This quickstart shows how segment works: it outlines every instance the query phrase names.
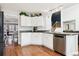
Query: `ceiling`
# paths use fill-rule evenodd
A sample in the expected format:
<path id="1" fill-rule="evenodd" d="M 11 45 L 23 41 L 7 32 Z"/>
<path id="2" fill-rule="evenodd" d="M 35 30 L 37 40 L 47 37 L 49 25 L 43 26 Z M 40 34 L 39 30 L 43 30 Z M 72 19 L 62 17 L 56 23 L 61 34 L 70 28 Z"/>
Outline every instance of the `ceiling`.
<path id="1" fill-rule="evenodd" d="M 10 10 L 15 11 L 21 11 L 34 12 L 41 12 L 41 11 L 53 9 L 59 6 L 60 5 L 62 4 L 60 3 L 2 3 L 1 5 L 2 9 Z"/>
<path id="2" fill-rule="evenodd" d="M 11 18 L 9 19 L 13 18 L 17 18 L 17 14 L 18 16 L 21 11 L 32 12 L 43 12 L 47 11 L 52 10 L 60 6 L 60 5 L 65 8 L 69 7 L 70 6 L 75 5 L 72 3 L 65 3 L 67 4 L 61 3 L 0 3 L 1 10 L 5 12 L 6 18 Z"/>
<path id="3" fill-rule="evenodd" d="M 8 10 L 17 11 L 17 12 L 21 11 L 34 12 L 39 12 L 47 10 L 51 10 L 61 5 L 64 6 L 74 5 L 72 4 L 74 3 L 64 3 L 66 4 L 62 3 L 0 3 L 2 9 Z"/>

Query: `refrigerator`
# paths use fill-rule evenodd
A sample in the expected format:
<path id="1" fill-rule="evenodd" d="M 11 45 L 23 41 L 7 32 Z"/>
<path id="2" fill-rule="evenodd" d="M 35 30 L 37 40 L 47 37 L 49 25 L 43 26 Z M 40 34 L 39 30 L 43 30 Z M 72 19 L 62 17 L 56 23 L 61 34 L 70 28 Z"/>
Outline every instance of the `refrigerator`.
<path id="1" fill-rule="evenodd" d="M 0 56 L 3 56 L 4 46 L 4 41 L 3 36 L 4 32 L 3 34 L 4 28 L 3 30 L 4 22 L 4 14 L 1 10 L 0 13 Z"/>

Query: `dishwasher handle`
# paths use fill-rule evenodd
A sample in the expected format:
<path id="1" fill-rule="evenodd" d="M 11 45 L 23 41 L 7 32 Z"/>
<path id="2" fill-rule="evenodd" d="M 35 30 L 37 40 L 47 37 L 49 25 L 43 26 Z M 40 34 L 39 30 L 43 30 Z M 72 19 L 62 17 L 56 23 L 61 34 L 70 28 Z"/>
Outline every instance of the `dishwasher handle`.
<path id="1" fill-rule="evenodd" d="M 55 37 L 64 38 L 66 36 L 62 35 L 55 35 Z"/>

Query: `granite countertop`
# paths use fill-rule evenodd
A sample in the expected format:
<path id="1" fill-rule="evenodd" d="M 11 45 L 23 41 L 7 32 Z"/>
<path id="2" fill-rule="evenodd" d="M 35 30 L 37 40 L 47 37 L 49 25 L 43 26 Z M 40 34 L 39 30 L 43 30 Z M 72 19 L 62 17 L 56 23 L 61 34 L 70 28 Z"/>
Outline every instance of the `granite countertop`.
<path id="1" fill-rule="evenodd" d="M 28 32 L 37 33 L 44 33 L 48 31 L 37 31 L 25 30 L 23 30 L 19 31 L 23 33 L 24 32 L 30 33 Z"/>
<path id="2" fill-rule="evenodd" d="M 44 33 L 53 34 L 57 34 L 68 35 L 78 35 L 79 33 L 70 33 L 66 32 L 68 33 L 62 32 L 46 32 Z"/>
<path id="3" fill-rule="evenodd" d="M 72 32 L 73 33 L 66 32 L 68 33 L 64 32 L 54 32 L 54 34 L 59 34 L 70 35 L 78 35 L 79 33 L 74 33 Z"/>
<path id="4" fill-rule="evenodd" d="M 19 32 L 23 33 L 27 32 L 28 34 L 29 32 L 34 33 L 42 33 L 53 34 L 59 34 L 70 35 L 78 35 L 79 33 L 73 32 L 55 32 L 43 31 L 37 31 L 33 32 L 35 31 L 32 31 L 28 30 L 30 31 L 24 30 L 23 30 Z"/>

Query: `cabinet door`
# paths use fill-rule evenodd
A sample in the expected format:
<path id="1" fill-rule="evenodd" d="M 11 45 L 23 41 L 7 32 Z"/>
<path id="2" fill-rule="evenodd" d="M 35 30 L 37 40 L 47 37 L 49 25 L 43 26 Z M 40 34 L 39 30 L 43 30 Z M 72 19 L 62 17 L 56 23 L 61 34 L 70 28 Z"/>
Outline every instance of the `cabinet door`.
<path id="1" fill-rule="evenodd" d="M 47 35 L 43 33 L 42 39 L 43 45 L 44 46 L 48 46 L 46 45 L 47 41 L 46 38 L 47 40 L 46 36 Z"/>
<path id="2" fill-rule="evenodd" d="M 21 17 L 21 26 L 31 26 L 31 18 L 30 17 L 22 16 Z"/>
<path id="3" fill-rule="evenodd" d="M 41 26 L 42 22 L 41 24 L 41 20 L 40 17 L 37 17 L 36 21 L 37 19 L 36 24 L 37 26 Z"/>
<path id="4" fill-rule="evenodd" d="M 53 49 L 53 35 L 51 34 L 44 34 L 43 45 L 51 49 Z"/>
<path id="5" fill-rule="evenodd" d="M 78 35 L 66 35 L 66 55 L 69 55 L 67 56 L 72 55 L 78 55 Z"/>
<path id="6" fill-rule="evenodd" d="M 31 45 L 32 44 L 41 45 L 42 43 L 42 33 L 32 33 Z"/>
<path id="7" fill-rule="evenodd" d="M 32 17 L 32 26 L 44 26 L 44 23 L 42 15 L 41 17 Z"/>
<path id="8" fill-rule="evenodd" d="M 38 17 L 38 26 L 44 26 L 44 21 L 42 16 Z"/>
<path id="9" fill-rule="evenodd" d="M 25 46 L 31 44 L 31 33 L 21 33 L 21 46 Z"/>
<path id="10" fill-rule="evenodd" d="M 32 26 L 38 26 L 38 17 L 32 17 Z"/>

